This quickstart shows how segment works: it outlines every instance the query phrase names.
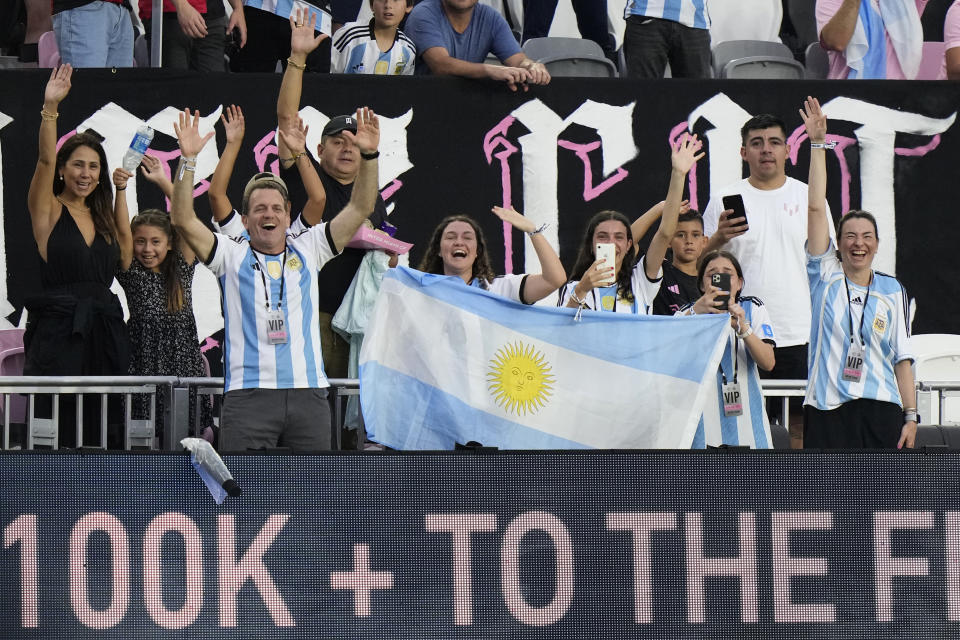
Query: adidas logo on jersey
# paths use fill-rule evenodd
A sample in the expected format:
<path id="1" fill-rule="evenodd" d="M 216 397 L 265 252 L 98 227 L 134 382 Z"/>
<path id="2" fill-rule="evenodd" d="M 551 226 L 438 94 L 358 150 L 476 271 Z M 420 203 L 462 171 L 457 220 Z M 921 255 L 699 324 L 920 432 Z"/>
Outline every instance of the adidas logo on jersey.
<path id="1" fill-rule="evenodd" d="M 850 300 L 852 304 L 863 305 L 863 301 L 860 295 L 857 296 Z"/>

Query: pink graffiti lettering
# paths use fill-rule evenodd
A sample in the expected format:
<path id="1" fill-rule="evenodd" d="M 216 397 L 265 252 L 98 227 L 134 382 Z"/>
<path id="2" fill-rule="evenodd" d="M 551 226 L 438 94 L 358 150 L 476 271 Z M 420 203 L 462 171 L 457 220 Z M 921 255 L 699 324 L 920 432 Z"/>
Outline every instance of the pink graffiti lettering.
<path id="1" fill-rule="evenodd" d="M 509 157 L 518 150 L 506 137 L 506 132 L 516 119 L 512 116 L 507 116 L 485 135 L 483 145 L 484 151 L 488 164 L 492 164 L 494 157 L 499 161 L 501 170 L 502 206 L 507 209 L 512 207 L 512 189 Z M 513 265 L 512 226 L 504 221 L 503 226 L 504 252 L 504 263 L 505 273 L 509 274 L 513 273 Z M 499 152 L 494 153 L 495 149 L 502 148 Z"/>
<path id="2" fill-rule="evenodd" d="M 590 152 L 600 147 L 601 143 L 599 140 L 585 144 L 574 143 L 570 141 L 558 139 L 558 146 L 574 151 L 577 156 L 584 164 L 584 186 L 583 195 L 584 201 L 588 202 L 597 197 L 614 185 L 627 177 L 628 172 L 619 166 L 614 174 L 596 186 L 593 185 L 592 164 L 589 156 Z"/>
<path id="3" fill-rule="evenodd" d="M 385 201 L 387 200 L 403 186 L 403 182 L 398 179 L 394 179 L 392 182 L 381 190 L 381 198 Z"/>
<path id="4" fill-rule="evenodd" d="M 832 151 L 837 158 L 841 175 L 841 202 L 842 212 L 850 210 L 850 186 L 852 182 L 852 175 L 843 150 L 856 143 L 856 139 L 850 137 L 828 134 L 826 138 L 828 142 L 836 142 L 836 146 Z M 803 126 L 799 126 L 793 132 L 786 141 L 790 149 L 789 157 L 792 164 L 796 165 L 798 161 L 798 153 L 802 144 L 808 137 Z"/>
<path id="5" fill-rule="evenodd" d="M 255 161 L 260 172 L 269 171 L 275 174 L 279 174 L 279 162 L 277 145 L 273 143 L 274 139 L 275 133 L 271 130 L 258 141 L 254 148 Z M 271 155 L 275 158 L 269 164 L 269 168 L 266 168 Z"/>
<path id="6" fill-rule="evenodd" d="M 77 134 L 76 128 L 63 135 L 58 141 L 56 147 L 58 151 L 61 147 L 65 141 L 73 136 Z"/>
<path id="7" fill-rule="evenodd" d="M 220 346 L 220 342 L 208 336 L 200 347 L 201 354 L 214 348 L 218 348 Z"/>

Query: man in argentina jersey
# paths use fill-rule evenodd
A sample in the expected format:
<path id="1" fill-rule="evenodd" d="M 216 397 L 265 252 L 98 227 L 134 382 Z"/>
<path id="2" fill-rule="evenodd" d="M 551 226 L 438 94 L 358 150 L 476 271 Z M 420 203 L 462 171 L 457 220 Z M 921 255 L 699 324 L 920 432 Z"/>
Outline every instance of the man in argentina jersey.
<path id="1" fill-rule="evenodd" d="M 211 232 L 194 214 L 192 196 L 196 157 L 212 135 L 199 136 L 199 114 L 185 110 L 175 127 L 183 156 L 175 180 L 171 213 L 174 224 L 221 282 L 225 325 L 225 385 L 220 448 L 231 451 L 282 446 L 297 450 L 329 450 L 331 443 L 330 419 L 316 310 L 318 291 L 317 274 L 324 263 L 338 254 L 373 210 L 377 193 L 379 124 L 373 112 L 365 108 L 357 110 L 357 134 L 348 134 L 360 150 L 361 166 L 349 203 L 333 220 L 289 236 L 290 203 L 284 182 L 271 174 L 258 174 L 246 186 L 241 209 L 242 221 L 249 237 L 232 238 Z"/>
<path id="2" fill-rule="evenodd" d="M 353 22 L 345 25 L 334 36 L 331 53 L 331 73 L 390 75 L 413 75 L 417 47 L 398 27 L 403 18 L 412 8 L 412 0 L 369 0 L 374 16 L 368 23 Z"/>
<path id="3" fill-rule="evenodd" d="M 808 190 L 808 273 L 812 307 L 808 385 L 804 406 L 804 448 L 892 448 L 913 447 L 917 429 L 916 394 L 909 343 L 908 297 L 898 279 L 871 269 L 879 244 L 879 230 L 875 219 L 869 212 L 850 210 L 841 219 L 836 233 L 837 245 L 831 241 L 825 216 L 827 171 L 825 156 L 827 121 L 816 99 L 808 97 L 801 112 L 811 145 Z"/>
<path id="4" fill-rule="evenodd" d="M 711 75 L 710 21 L 706 0 L 627 0 L 624 15 L 626 20 L 623 47 L 628 74 L 632 77 L 655 79 L 664 77 L 666 66 L 669 61 L 672 77 L 707 78 Z"/>

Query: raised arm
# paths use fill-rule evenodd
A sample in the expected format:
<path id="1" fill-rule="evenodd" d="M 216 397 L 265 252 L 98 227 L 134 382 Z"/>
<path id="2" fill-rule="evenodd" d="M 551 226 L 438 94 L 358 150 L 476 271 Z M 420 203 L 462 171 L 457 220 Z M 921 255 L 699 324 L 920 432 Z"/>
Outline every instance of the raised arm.
<path id="1" fill-rule="evenodd" d="M 234 209 L 227 194 L 229 183 L 243 140 L 245 129 L 245 121 L 241 108 L 231 104 L 221 115 L 221 122 L 223 123 L 226 136 L 226 144 L 211 179 L 208 191 L 208 198 L 214 220 L 219 223 L 229 216 Z"/>
<path id="2" fill-rule="evenodd" d="M 661 217 L 666 201 L 660 201 L 652 206 L 631 224 L 631 234 L 633 238 L 635 248 L 638 244 L 639 240 L 643 238 L 655 222 Z M 681 200 L 679 214 L 680 215 L 690 210 L 689 204 L 689 200 Z"/>
<path id="3" fill-rule="evenodd" d="M 672 168 L 670 182 L 663 209 L 663 213 L 658 230 L 651 242 L 644 260 L 646 276 L 651 280 L 656 278 L 661 268 L 667 250 L 676 232 L 677 222 L 680 213 L 682 197 L 687 174 L 697 161 L 705 155 L 700 150 L 702 144 L 695 135 L 685 134 L 673 146 L 671 157 Z"/>
<path id="4" fill-rule="evenodd" d="M 154 184 L 159 188 L 166 198 L 172 200 L 173 190 L 173 184 L 164 171 L 163 164 L 159 159 L 151 155 L 147 154 L 143 158 L 141 162 L 141 172 L 148 181 Z"/>
<path id="5" fill-rule="evenodd" d="M 306 57 L 328 36 L 324 34 L 315 35 L 316 15 L 305 9 L 297 9 L 290 18 L 291 36 L 291 53 L 282 80 L 277 102 L 277 120 L 279 129 L 286 130 L 296 126 L 302 89 L 303 74 L 306 68 Z M 278 142 L 278 155 L 282 164 L 286 168 L 293 164 L 292 154 L 281 138 Z"/>
<path id="6" fill-rule="evenodd" d="M 309 127 L 298 117 L 296 126 L 278 130 L 279 137 L 292 154 L 293 162 L 296 166 L 301 177 L 308 199 L 304 205 L 301 214 L 310 226 L 320 224 L 325 209 L 326 201 L 325 189 L 306 148 L 306 138 Z"/>
<path id="7" fill-rule="evenodd" d="M 842 4 L 833 16 L 823 27 L 820 31 L 819 40 L 824 49 L 835 51 L 844 51 L 853 35 L 858 19 L 861 0 L 843 0 Z"/>
<path id="8" fill-rule="evenodd" d="M 70 64 L 65 64 L 53 69 L 45 89 L 39 134 L 38 156 L 36 168 L 29 187 L 27 202 L 34 236 L 42 257 L 46 259 L 46 243 L 59 206 L 53 193 L 52 188 L 56 167 L 57 120 L 59 103 L 68 95 L 71 85 L 72 68 Z"/>
<path id="9" fill-rule="evenodd" d="M 513 209 L 506 209 L 494 206 L 491 211 L 502 220 L 509 223 L 515 228 L 529 235 L 541 266 L 541 274 L 529 274 L 524 284 L 524 302 L 531 304 L 544 298 L 559 289 L 566 281 L 566 274 L 557 254 L 541 232 L 537 230 L 535 224 Z"/>
<path id="10" fill-rule="evenodd" d="M 808 96 L 804 103 L 804 109 L 800 111 L 811 145 L 808 187 L 808 213 L 807 217 L 808 235 L 807 250 L 810 255 L 816 256 L 824 254 L 830 246 L 830 238 L 826 212 L 826 185 L 827 179 L 825 150 L 822 146 L 815 149 L 813 145 L 825 143 L 827 128 L 827 120 L 817 99 Z"/>
<path id="11" fill-rule="evenodd" d="M 211 256 L 215 241 L 213 233 L 196 216 L 193 206 L 193 187 L 197 156 L 209 139 L 214 135 L 213 131 L 201 137 L 198 130 L 200 118 L 199 111 L 195 111 L 192 118 L 189 109 L 184 109 L 174 127 L 180 145 L 181 157 L 178 169 L 173 181 L 174 189 L 171 207 L 171 216 L 172 222 L 188 245 L 202 260 L 207 261 Z"/>
<path id="12" fill-rule="evenodd" d="M 120 166 L 113 171 L 112 179 L 116 192 L 114 200 L 114 213 L 118 244 L 121 255 L 121 269 L 124 271 L 128 270 L 133 258 L 133 244 L 129 213 L 125 193 L 128 181 L 134 174 L 127 171 Z"/>
<path id="13" fill-rule="evenodd" d="M 340 251 L 354 235 L 361 225 L 373 212 L 378 191 L 378 163 L 377 159 L 380 134 L 378 117 L 367 107 L 361 107 L 356 111 L 357 129 L 356 135 L 346 129 L 342 134 L 357 145 L 361 156 L 360 169 L 352 191 L 350 201 L 330 223 L 330 234 L 336 246 L 335 250 Z"/>

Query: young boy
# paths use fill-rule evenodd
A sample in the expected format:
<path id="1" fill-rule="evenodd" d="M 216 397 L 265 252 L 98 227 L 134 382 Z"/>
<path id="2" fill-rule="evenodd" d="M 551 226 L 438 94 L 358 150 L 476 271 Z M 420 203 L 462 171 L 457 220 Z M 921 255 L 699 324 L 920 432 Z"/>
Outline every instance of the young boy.
<path id="1" fill-rule="evenodd" d="M 331 73 L 391 75 L 413 75 L 416 52 L 415 44 L 398 27 L 406 15 L 412 10 L 413 0 L 369 0 L 373 15 L 369 23 L 354 22 L 346 24 L 335 33 L 331 50 Z"/>
<path id="2" fill-rule="evenodd" d="M 663 270 L 663 278 L 659 292 L 652 306 L 654 315 L 672 315 L 684 304 L 695 302 L 701 295 L 697 280 L 697 271 L 698 261 L 706 246 L 708 239 L 704 234 L 703 218 L 699 212 L 687 208 L 687 204 L 685 200 L 681 205 L 681 213 L 678 218 L 677 229 L 670 246 L 673 259 L 664 259 Z M 661 214 L 663 203 L 655 205 L 632 224 L 631 229 L 635 240 L 641 239 Z"/>

